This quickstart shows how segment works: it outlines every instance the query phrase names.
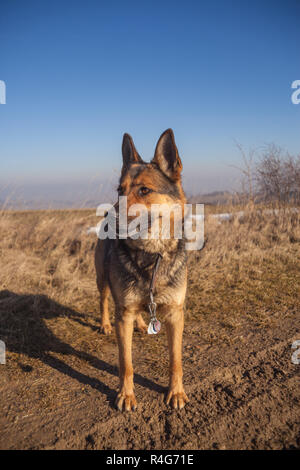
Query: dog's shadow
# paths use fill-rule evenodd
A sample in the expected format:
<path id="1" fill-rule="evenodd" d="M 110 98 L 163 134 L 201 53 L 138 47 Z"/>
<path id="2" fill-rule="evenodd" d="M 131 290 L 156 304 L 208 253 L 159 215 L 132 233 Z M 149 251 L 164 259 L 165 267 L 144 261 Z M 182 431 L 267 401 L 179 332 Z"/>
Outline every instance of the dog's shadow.
<path id="1" fill-rule="evenodd" d="M 106 396 L 111 406 L 113 406 L 117 392 L 98 379 L 85 375 L 51 354 L 56 353 L 73 356 L 84 360 L 99 370 L 103 371 L 118 377 L 118 368 L 83 351 L 78 351 L 68 344 L 57 338 L 47 326 L 44 320 L 62 316 L 68 318 L 92 329 L 99 329 L 86 321 L 85 315 L 64 306 L 44 295 L 20 295 L 3 289 L 0 293 L 0 339 L 5 340 L 6 350 L 38 359 L 47 365 L 85 385 L 89 385 Z M 161 393 L 165 393 L 165 388 L 136 373 L 133 381 L 146 388 Z M 25 366 L 19 361 L 19 365 L 25 372 L 31 370 L 31 366 Z"/>

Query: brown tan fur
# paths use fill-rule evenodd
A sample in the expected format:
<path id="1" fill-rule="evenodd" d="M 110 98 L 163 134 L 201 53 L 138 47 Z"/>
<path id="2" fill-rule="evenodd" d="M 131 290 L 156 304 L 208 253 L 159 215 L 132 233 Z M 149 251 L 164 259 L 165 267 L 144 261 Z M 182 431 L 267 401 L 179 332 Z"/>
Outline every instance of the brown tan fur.
<path id="1" fill-rule="evenodd" d="M 155 289 L 155 301 L 157 305 L 157 315 L 166 329 L 169 349 L 169 389 L 166 401 L 176 408 L 182 408 L 188 400 L 182 384 L 182 339 L 184 320 L 184 307 L 187 279 L 186 255 L 183 241 L 172 238 L 168 240 L 155 240 L 109 239 L 98 241 L 95 254 L 95 263 L 97 275 L 97 283 L 100 295 L 101 331 L 105 334 L 110 334 L 112 330 L 108 309 L 108 295 L 111 290 L 115 305 L 115 323 L 119 352 L 119 364 L 120 386 L 116 401 L 117 408 L 128 411 L 136 408 L 137 404 L 134 393 L 132 355 L 131 350 L 134 323 L 136 320 L 138 329 L 146 331 L 147 327 L 142 316 L 143 312 L 149 321 L 149 287 L 157 255 L 161 253 L 163 257 L 157 273 Z M 164 203 L 170 205 L 177 204 L 184 205 L 185 198 L 181 183 L 182 164 L 176 146 L 172 130 L 168 129 L 161 136 L 157 144 L 153 160 L 149 164 L 143 161 L 136 150 L 132 139 L 128 134 L 124 135 L 122 148 L 123 164 L 118 193 L 127 197 L 128 210 L 132 204 L 143 203 L 149 210 L 151 205 Z"/>

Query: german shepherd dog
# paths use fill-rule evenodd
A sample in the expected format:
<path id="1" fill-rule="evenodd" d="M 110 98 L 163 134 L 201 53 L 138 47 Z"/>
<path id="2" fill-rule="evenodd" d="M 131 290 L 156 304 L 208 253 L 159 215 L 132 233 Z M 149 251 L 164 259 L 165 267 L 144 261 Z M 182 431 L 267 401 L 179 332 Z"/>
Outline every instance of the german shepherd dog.
<path id="1" fill-rule="evenodd" d="M 166 329 L 169 351 L 169 387 L 166 403 L 177 409 L 183 408 L 188 399 L 183 387 L 182 378 L 182 340 L 184 321 L 184 305 L 187 281 L 187 260 L 184 239 L 177 239 L 171 234 L 170 239 L 140 239 L 122 238 L 98 240 L 95 255 L 95 262 L 97 277 L 97 284 L 100 294 L 101 331 L 105 334 L 110 334 L 112 330 L 108 309 L 108 296 L 111 291 L 115 305 L 115 323 L 119 352 L 119 365 L 120 387 L 116 400 L 116 405 L 119 410 L 135 410 L 137 405 L 134 391 L 132 357 L 132 337 L 135 320 L 139 331 L 147 332 L 147 327 L 142 317 L 143 311 L 149 319 L 149 287 L 158 253 L 162 256 L 156 278 L 154 291 L 158 317 L 162 319 Z M 178 203 L 183 208 L 186 201 L 181 182 L 182 165 L 175 142 L 173 131 L 169 128 L 160 137 L 157 144 L 154 157 L 150 163 L 144 162 L 138 153 L 130 135 L 124 134 L 122 147 L 123 165 L 118 190 L 119 196 L 127 196 L 127 207 L 137 203 L 145 205 L 149 212 L 152 204 L 166 204 L 170 206 Z"/>

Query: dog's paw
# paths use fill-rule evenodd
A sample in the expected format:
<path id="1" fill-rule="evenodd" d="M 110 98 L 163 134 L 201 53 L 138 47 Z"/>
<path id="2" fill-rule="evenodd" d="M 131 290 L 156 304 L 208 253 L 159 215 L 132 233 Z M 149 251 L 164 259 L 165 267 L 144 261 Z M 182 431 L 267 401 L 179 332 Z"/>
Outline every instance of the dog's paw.
<path id="1" fill-rule="evenodd" d="M 144 323 L 138 323 L 136 327 L 137 330 L 142 333 L 145 334 L 147 333 L 148 329 L 147 325 L 143 322 Z"/>
<path id="2" fill-rule="evenodd" d="M 183 390 L 179 393 L 173 390 L 169 390 L 168 395 L 167 393 L 166 404 L 169 405 L 169 404 L 175 409 L 182 409 L 189 400 L 186 394 Z"/>
<path id="3" fill-rule="evenodd" d="M 123 410 L 127 411 L 136 410 L 137 406 L 137 402 L 134 393 L 128 394 L 124 392 L 119 392 L 116 398 L 115 403 L 119 411 L 123 411 Z"/>
<path id="4" fill-rule="evenodd" d="M 112 332 L 112 328 L 111 324 L 102 324 L 104 325 L 100 325 L 100 333 L 104 334 L 105 335 L 110 335 Z"/>
<path id="5" fill-rule="evenodd" d="M 136 318 L 136 328 L 139 332 L 143 333 L 147 333 L 148 327 L 145 322 L 141 314 L 138 314 Z"/>

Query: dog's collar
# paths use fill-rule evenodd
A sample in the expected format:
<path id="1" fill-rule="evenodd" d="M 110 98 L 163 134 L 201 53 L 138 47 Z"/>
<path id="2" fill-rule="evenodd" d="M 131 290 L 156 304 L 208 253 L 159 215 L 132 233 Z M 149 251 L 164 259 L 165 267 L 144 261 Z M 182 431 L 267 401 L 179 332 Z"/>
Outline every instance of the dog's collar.
<path id="1" fill-rule="evenodd" d="M 149 292 L 150 300 L 150 302 L 148 306 L 149 308 L 150 318 L 150 322 L 148 328 L 148 334 L 156 334 L 160 331 L 161 327 L 159 320 L 157 320 L 156 315 L 156 309 L 157 305 L 154 301 L 154 292 L 156 280 L 156 277 L 160 262 L 162 258 L 162 254 L 158 253 L 156 259 L 152 274 L 152 275 Z"/>
<path id="2" fill-rule="evenodd" d="M 154 292 L 156 280 L 156 278 L 160 262 L 163 257 L 160 252 L 159 254 L 158 252 L 156 259 L 152 274 L 152 275 L 149 292 L 150 300 L 151 303 L 154 303 Z"/>

